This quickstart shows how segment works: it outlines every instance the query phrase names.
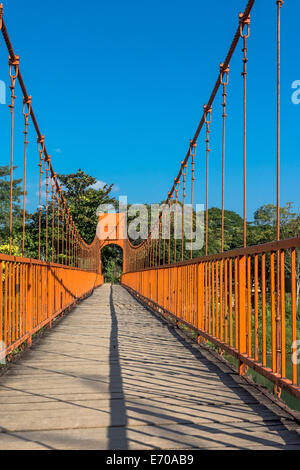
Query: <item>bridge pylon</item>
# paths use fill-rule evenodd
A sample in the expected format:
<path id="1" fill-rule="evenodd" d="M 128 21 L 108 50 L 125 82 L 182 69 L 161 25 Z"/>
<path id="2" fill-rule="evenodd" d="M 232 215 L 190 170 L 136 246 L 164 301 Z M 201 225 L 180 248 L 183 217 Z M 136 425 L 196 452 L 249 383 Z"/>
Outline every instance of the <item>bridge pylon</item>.
<path id="1" fill-rule="evenodd" d="M 98 216 L 97 235 L 100 241 L 100 254 L 102 249 L 106 246 L 111 245 L 116 245 L 121 247 L 123 252 L 123 272 L 127 272 L 127 232 L 126 213 L 102 213 Z"/>

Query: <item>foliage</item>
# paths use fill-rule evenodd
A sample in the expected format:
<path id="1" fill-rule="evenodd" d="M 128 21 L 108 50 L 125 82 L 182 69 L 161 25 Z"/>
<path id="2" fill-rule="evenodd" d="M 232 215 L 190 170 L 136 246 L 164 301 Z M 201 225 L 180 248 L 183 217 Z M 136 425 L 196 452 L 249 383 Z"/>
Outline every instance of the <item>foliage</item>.
<path id="1" fill-rule="evenodd" d="M 11 248 L 11 252 L 12 256 L 21 256 L 21 251 L 19 245 L 13 244 L 12 244 Z M 9 244 L 2 244 L 4 245 L 0 245 L 0 253 L 5 254 L 10 254 L 10 248 Z"/>
<path id="2" fill-rule="evenodd" d="M 115 284 L 120 282 L 122 272 L 123 256 L 122 250 L 119 246 L 115 245 L 109 245 L 104 247 L 101 251 L 102 271 L 106 282 Z"/>
<path id="3" fill-rule="evenodd" d="M 0 212 L 1 216 L 0 221 L 0 243 L 6 244 L 9 240 L 10 212 L 10 166 L 0 166 Z M 12 206 L 12 211 L 14 230 L 16 233 L 20 230 L 22 223 L 22 210 L 20 206 L 21 197 L 23 194 L 23 189 L 21 185 L 23 179 L 14 179 L 13 183 L 12 192 L 13 197 Z M 12 169 L 16 170 L 16 166 Z"/>
<path id="4" fill-rule="evenodd" d="M 277 209 L 275 205 L 268 204 L 259 208 L 254 215 L 254 221 L 252 229 L 252 235 L 254 236 L 255 244 L 265 243 L 276 239 L 277 235 Z M 294 212 L 293 203 L 289 201 L 284 207 L 280 208 L 280 235 L 281 239 L 293 238 L 299 236 L 300 232 L 300 207 Z M 300 298 L 300 250 L 296 249 L 296 287 L 297 307 L 299 306 Z M 288 277 L 291 271 L 291 256 L 288 250 L 285 253 L 285 272 Z M 269 270 L 267 262 L 267 274 Z"/>
<path id="5" fill-rule="evenodd" d="M 109 185 L 105 184 L 102 188 L 97 189 L 94 187 L 90 187 L 97 183 L 96 179 L 79 169 L 77 173 L 64 175 L 62 174 L 58 175 L 59 179 L 63 185 L 63 191 L 62 191 L 75 223 L 82 237 L 87 243 L 91 243 L 95 237 L 97 222 L 96 212 L 99 205 L 102 204 L 109 204 L 116 205 L 116 199 L 110 196 L 113 184 Z"/>
<path id="6" fill-rule="evenodd" d="M 113 185 L 104 185 L 104 187 L 97 189 L 92 187 L 98 180 L 88 175 L 80 169 L 75 174 L 58 175 L 63 187 L 63 193 L 73 219 L 82 237 L 87 243 L 91 243 L 95 237 L 97 222 L 96 210 L 100 204 L 116 204 L 116 200 L 109 195 Z M 46 209 L 43 205 L 40 215 L 39 210 L 27 216 L 25 236 L 25 255 L 28 257 L 37 258 L 38 254 L 39 226 L 39 219 L 41 216 L 41 258 L 45 260 L 46 228 Z M 51 204 L 49 201 L 48 214 L 48 259 L 52 259 L 52 211 Z M 57 208 L 55 205 L 54 216 L 54 239 L 57 240 Z M 58 261 L 56 258 L 56 250 L 54 250 L 54 261 L 62 262 L 64 255 L 62 253 L 62 242 L 60 236 L 60 257 Z M 60 209 L 60 233 L 62 230 L 62 214 Z"/>

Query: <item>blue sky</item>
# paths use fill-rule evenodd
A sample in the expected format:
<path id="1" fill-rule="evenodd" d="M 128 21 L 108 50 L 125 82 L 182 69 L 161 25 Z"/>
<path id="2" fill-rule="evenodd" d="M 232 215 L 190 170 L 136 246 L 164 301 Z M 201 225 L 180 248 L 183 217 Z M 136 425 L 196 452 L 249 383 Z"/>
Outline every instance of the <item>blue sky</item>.
<path id="1" fill-rule="evenodd" d="M 16 53 L 20 54 L 22 72 L 28 91 L 33 97 L 33 106 L 55 168 L 59 173 L 71 173 L 80 168 L 101 181 L 115 184 L 114 196 L 127 195 L 130 203 L 158 202 L 166 197 L 202 115 L 203 104 L 207 102 L 218 74 L 219 64 L 225 57 L 237 26 L 238 14 L 246 6 L 246 0 L 216 0 L 209 2 L 197 0 L 107 1 L 96 0 L 51 2 L 13 0 L 4 4 L 6 24 Z M 248 188 L 247 215 L 251 219 L 254 209 L 265 203 L 276 203 L 276 0 L 257 0 L 253 11 L 248 56 Z M 287 0 L 282 10 L 282 177 L 281 202 L 292 201 L 299 205 L 299 133 L 300 105 L 291 104 L 292 82 L 300 79 L 300 63 L 297 55 L 298 33 L 298 0 Z M 228 106 L 225 207 L 242 213 L 243 148 L 242 143 L 242 55 L 240 42 L 232 62 L 228 92 Z M 215 103 L 211 128 L 210 185 L 209 206 L 221 206 L 221 93 Z M 205 138 L 203 133 L 199 137 L 196 171 L 196 199 L 198 203 L 204 202 Z M 33 204 L 37 178 L 38 155 L 32 133 L 29 149 L 29 200 Z M 9 163 L 9 112 L 7 106 L 0 106 L 2 153 L 1 164 Z M 0 51 L 0 79 L 7 82 L 7 56 L 1 40 Z M 22 147 L 16 143 L 15 162 L 19 167 L 15 174 L 20 175 L 22 164 Z M 22 139 L 23 121 L 16 119 L 16 138 Z M 19 89 L 16 97 L 22 98 Z"/>

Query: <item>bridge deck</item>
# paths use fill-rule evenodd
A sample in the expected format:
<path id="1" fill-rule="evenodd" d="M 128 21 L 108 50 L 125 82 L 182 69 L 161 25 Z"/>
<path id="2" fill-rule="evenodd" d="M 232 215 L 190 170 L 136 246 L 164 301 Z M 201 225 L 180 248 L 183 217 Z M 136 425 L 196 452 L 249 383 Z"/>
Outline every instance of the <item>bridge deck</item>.
<path id="1" fill-rule="evenodd" d="M 300 449 L 300 427 L 288 412 L 279 407 L 258 390 L 233 373 L 223 362 L 217 360 L 206 350 L 183 340 L 176 330 L 145 309 L 122 287 L 105 285 L 95 291 L 93 295 L 78 306 L 23 354 L 22 358 L 9 366 L 7 371 L 0 379 L 0 449 L 187 449 L 191 448 L 210 449 Z"/>

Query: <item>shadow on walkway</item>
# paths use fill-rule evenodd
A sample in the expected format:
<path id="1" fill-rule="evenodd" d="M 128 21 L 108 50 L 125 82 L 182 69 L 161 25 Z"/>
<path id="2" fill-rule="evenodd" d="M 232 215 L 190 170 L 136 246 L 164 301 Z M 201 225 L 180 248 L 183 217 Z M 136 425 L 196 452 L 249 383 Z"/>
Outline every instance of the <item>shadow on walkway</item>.
<path id="1" fill-rule="evenodd" d="M 199 365 L 204 363 L 207 368 L 208 374 L 212 374 L 211 380 L 215 380 L 224 384 L 224 388 L 230 389 L 239 399 L 239 403 L 241 406 L 240 417 L 243 413 L 242 406 L 244 405 L 250 408 L 258 418 L 262 418 L 261 422 L 257 421 L 252 422 L 262 429 L 269 430 L 269 436 L 264 438 L 253 433 L 244 434 L 243 429 L 238 426 L 238 419 L 235 423 L 236 415 L 236 410 L 233 410 L 233 417 L 231 422 L 218 423 L 222 428 L 223 437 L 227 435 L 231 437 L 234 443 L 234 438 L 251 442 L 253 446 L 257 445 L 281 449 L 289 446 L 292 442 L 299 445 L 299 432 L 289 429 L 286 425 L 294 421 L 292 416 L 269 399 L 260 394 L 254 385 L 253 387 L 223 362 L 213 355 L 208 349 L 199 347 L 196 342 L 183 331 L 178 329 L 173 323 L 151 309 L 127 290 L 129 295 L 144 308 L 148 311 L 152 318 L 157 321 L 167 329 L 175 339 L 199 361 Z M 215 420 L 213 408 L 211 411 L 211 423 L 195 423 L 186 421 L 187 428 L 193 428 L 196 434 L 208 433 L 214 435 L 217 429 L 212 429 L 211 425 Z M 215 404 L 216 417 L 222 416 L 222 411 L 228 409 L 232 405 L 225 403 L 221 404 Z M 177 367 L 181 375 L 186 370 L 189 375 L 190 365 L 185 362 L 181 364 L 179 360 Z M 276 432 L 283 442 L 281 443 L 272 442 L 271 438 L 272 432 Z M 171 420 L 174 419 L 174 424 L 178 422 L 176 416 L 165 415 L 165 419 Z M 179 441 L 185 437 L 182 428 L 181 431 L 177 431 Z M 128 407 L 128 411 L 139 411 L 139 409 Z M 242 447 L 231 444 L 233 448 L 245 449 Z M 198 404 L 201 408 L 205 404 L 198 400 Z M 163 409 L 161 409 L 161 413 L 157 410 L 159 416 L 162 416 Z M 167 433 L 168 427 L 161 426 Z M 219 444 L 229 444 L 221 441 L 220 440 Z M 245 422 L 252 423 L 246 419 Z M 167 370 L 163 372 L 167 375 Z M 163 362 L 163 354 L 161 358 Z M 148 400 L 153 400 L 153 397 Z"/>
<path id="2" fill-rule="evenodd" d="M 108 449 L 112 450 L 116 449 L 121 450 L 128 450 L 127 429 L 126 430 L 127 423 L 127 419 L 124 394 L 122 374 L 120 360 L 118 334 L 118 320 L 114 306 L 113 295 L 113 287 L 111 284 L 110 291 L 110 302 L 111 324 L 110 347 L 109 366 L 110 364 L 109 381 L 110 403 L 111 414 L 110 419 L 110 425 L 108 429 Z M 114 394 L 116 390 L 113 384 L 117 384 L 118 389 L 121 399 L 114 399 Z M 116 426 L 118 426 L 118 431 L 116 434 Z M 120 423 L 124 424 L 121 426 L 118 424 Z"/>

